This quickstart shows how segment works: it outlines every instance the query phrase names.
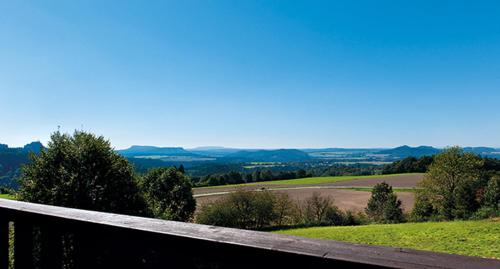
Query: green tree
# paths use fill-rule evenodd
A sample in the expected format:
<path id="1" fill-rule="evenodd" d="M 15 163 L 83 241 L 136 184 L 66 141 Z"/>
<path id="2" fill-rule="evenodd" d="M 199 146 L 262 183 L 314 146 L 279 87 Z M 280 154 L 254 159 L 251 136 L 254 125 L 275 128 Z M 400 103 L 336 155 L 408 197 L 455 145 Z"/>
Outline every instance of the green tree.
<path id="1" fill-rule="evenodd" d="M 313 225 L 317 225 L 324 224 L 328 221 L 326 221 L 327 214 L 334 210 L 335 206 L 334 205 L 334 200 L 329 196 L 323 197 L 317 192 L 313 192 L 312 196 L 307 198 L 304 202 L 304 207 L 303 211 L 304 217 L 306 224 Z"/>
<path id="2" fill-rule="evenodd" d="M 500 209 L 500 176 L 494 176 L 494 177 L 490 179 L 487 186 L 486 185 L 483 201 L 483 206 L 492 208 L 496 210 Z"/>
<path id="3" fill-rule="evenodd" d="M 416 194 L 416 198 L 415 202 L 414 207 L 411 213 L 411 221 L 427 221 L 431 219 L 437 213 L 430 200 L 426 195 L 426 191 L 418 190 Z"/>
<path id="4" fill-rule="evenodd" d="M 429 167 L 428 171 L 420 185 L 424 189 L 423 192 L 416 195 L 425 195 L 432 205 L 437 211 L 439 215 L 446 219 L 462 218 L 467 216 L 477 209 L 477 205 L 475 201 L 475 192 L 482 181 L 482 176 L 481 169 L 483 165 L 483 161 L 477 156 L 471 153 L 464 153 L 462 149 L 458 147 L 451 147 L 436 155 L 433 162 Z"/>
<path id="5" fill-rule="evenodd" d="M 58 132 L 53 133 L 47 148 L 43 150 L 37 155 L 31 154 L 31 163 L 24 166 L 20 180 L 19 198 L 24 201 L 76 208 L 109 212 L 139 215 L 147 215 L 147 207 L 140 194 L 132 167 L 127 160 L 114 152 L 109 142 L 102 137 L 81 131 L 75 131 L 73 135 L 65 134 Z"/>
<path id="6" fill-rule="evenodd" d="M 365 210 L 368 216 L 378 222 L 382 222 L 395 223 L 402 222 L 404 219 L 403 213 L 401 207 L 401 202 L 393 192 L 392 186 L 384 182 L 375 185 L 372 191 L 372 193 Z"/>
<path id="7" fill-rule="evenodd" d="M 141 183 L 141 188 L 144 194 L 145 199 L 154 215 L 156 217 L 164 219 L 180 221 L 187 221 L 191 219 L 196 208 L 196 203 L 192 193 L 191 183 L 184 174 L 174 167 L 168 168 L 163 167 L 149 170 L 142 178 Z"/>

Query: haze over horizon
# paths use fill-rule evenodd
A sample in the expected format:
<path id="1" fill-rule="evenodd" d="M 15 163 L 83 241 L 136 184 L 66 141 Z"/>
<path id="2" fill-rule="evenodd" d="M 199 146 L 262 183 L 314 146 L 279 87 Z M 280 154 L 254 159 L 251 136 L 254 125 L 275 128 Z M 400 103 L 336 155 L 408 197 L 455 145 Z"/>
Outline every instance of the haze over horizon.
<path id="1" fill-rule="evenodd" d="M 484 145 L 454 145 L 438 146 L 425 144 L 419 145 L 412 145 L 406 144 L 390 146 L 361 147 L 346 147 L 336 146 L 314 147 L 252 147 L 226 146 L 201 145 L 188 147 L 180 145 L 164 145 L 142 144 L 133 144 L 120 148 L 114 146 L 115 150 L 122 150 L 130 148 L 136 146 L 147 146 L 158 147 L 171 148 L 180 147 L 189 150 L 208 148 L 216 148 L 235 149 L 248 150 L 261 149 L 265 150 L 282 149 L 317 149 L 336 148 L 359 149 L 387 149 L 405 146 L 413 147 L 426 146 L 432 147 L 440 149 L 452 146 L 469 147 L 489 147 L 497 149 L 500 149 L 500 147 L 496 146 Z M 47 145 L 47 141 L 43 142 L 39 140 L 34 140 L 29 142 L 21 144 L 15 145 L 7 144 L 10 147 L 22 147 L 29 143 L 34 142 L 40 142 L 44 145 Z M 0 141 L 0 144 L 6 144 L 6 143 Z"/>
<path id="2" fill-rule="evenodd" d="M 222 1 L 176 2 L 155 1 L 147 2 L 116 1 L 62 1 L 0 1 L 0 85 L 0 142 L 19 147 L 36 139 L 46 143 L 50 134 L 60 126 L 63 132 L 84 129 L 108 138 L 116 149 L 123 149 L 135 144 L 186 147 L 218 145 L 241 148 L 370 148 L 429 145 L 439 147 L 452 145 L 500 147 L 499 101 L 500 97 L 500 3 L 496 1 L 420 1 L 414 4 L 395 1 L 317 2 Z"/>

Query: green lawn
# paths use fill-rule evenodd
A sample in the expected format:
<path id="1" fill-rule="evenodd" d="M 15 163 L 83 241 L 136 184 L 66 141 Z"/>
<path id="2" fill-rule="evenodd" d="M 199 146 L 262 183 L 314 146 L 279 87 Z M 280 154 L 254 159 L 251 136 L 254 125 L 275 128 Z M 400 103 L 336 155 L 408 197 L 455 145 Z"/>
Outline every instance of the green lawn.
<path id="1" fill-rule="evenodd" d="M 330 183 L 353 180 L 354 179 L 379 178 L 392 177 L 396 176 L 409 175 L 413 174 L 392 174 L 390 175 L 380 175 L 358 176 L 344 176 L 322 177 L 315 177 L 295 179 L 280 180 L 266 181 L 242 184 L 222 185 L 218 186 L 200 187 L 203 188 L 223 188 L 229 186 L 236 187 L 240 186 L 263 185 L 312 185 Z"/>
<path id="2" fill-rule="evenodd" d="M 408 248 L 465 255 L 476 256 L 500 259 L 500 219 L 493 220 L 469 221 L 438 222 L 370 225 L 358 226 L 330 227 L 320 227 L 286 230 L 277 231 L 276 233 L 323 239 L 335 240 L 374 245 L 379 245 Z"/>
<path id="3" fill-rule="evenodd" d="M 9 199 L 14 200 L 15 198 L 15 196 L 14 195 L 6 194 L 0 194 L 0 198 L 7 199 Z"/>

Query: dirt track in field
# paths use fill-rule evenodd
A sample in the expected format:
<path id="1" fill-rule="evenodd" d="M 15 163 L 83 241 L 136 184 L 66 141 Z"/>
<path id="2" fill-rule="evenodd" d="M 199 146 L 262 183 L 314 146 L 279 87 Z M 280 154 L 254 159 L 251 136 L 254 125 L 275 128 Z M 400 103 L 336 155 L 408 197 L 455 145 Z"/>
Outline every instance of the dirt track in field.
<path id="1" fill-rule="evenodd" d="M 371 192 L 365 191 L 360 191 L 345 189 L 342 188 L 359 187 L 372 187 L 376 184 L 384 181 L 396 188 L 409 188 L 416 187 L 417 183 L 423 179 L 423 175 L 419 174 L 397 176 L 378 178 L 356 179 L 332 183 L 317 184 L 311 185 L 274 185 L 256 184 L 248 186 L 232 187 L 231 186 L 218 188 L 198 189 L 194 189 L 194 194 L 199 206 L 212 202 L 231 192 L 239 189 L 252 190 L 259 190 L 263 188 L 273 191 L 280 192 L 285 192 L 289 194 L 292 199 L 300 201 L 305 199 L 311 196 L 313 192 L 319 192 L 321 195 L 330 196 L 335 199 L 335 204 L 340 208 L 346 210 L 361 211 L 365 208 Z M 407 211 L 413 207 L 414 201 L 414 193 L 408 192 L 398 192 L 397 194 L 402 203 L 403 208 Z"/>

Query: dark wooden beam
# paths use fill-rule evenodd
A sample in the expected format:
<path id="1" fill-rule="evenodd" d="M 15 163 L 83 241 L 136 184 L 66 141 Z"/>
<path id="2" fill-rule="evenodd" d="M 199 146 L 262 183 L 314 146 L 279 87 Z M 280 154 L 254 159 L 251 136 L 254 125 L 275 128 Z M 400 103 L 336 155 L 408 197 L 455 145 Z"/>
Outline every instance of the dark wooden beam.
<path id="1" fill-rule="evenodd" d="M 193 262 L 195 268 L 198 264 L 213 264 L 217 268 L 230 268 L 236 265 L 250 264 L 255 267 L 277 263 L 281 265 L 314 264 L 321 268 L 336 266 L 390 267 L 395 268 L 500 268 L 500 261 L 496 260 L 407 249 L 362 245 L 333 241 L 321 240 L 244 230 L 170 221 L 83 210 L 6 200 L 0 199 L 0 214 L 5 213 L 32 218 L 49 218 L 51 222 L 63 225 L 69 230 L 78 226 L 77 231 L 90 231 L 88 234 L 93 243 L 103 247 L 103 255 L 113 256 L 115 252 L 105 247 L 106 242 L 120 242 L 116 249 L 130 247 L 130 253 L 143 250 L 146 254 L 146 261 L 163 261 L 178 264 Z M 124 257 L 124 261 L 129 257 Z"/>
<path id="2" fill-rule="evenodd" d="M 28 220 L 22 219 L 16 219 L 14 223 L 14 269 L 29 269 L 34 268 L 33 245 L 33 226 Z"/>
<path id="3" fill-rule="evenodd" d="M 40 233 L 41 231 L 40 259 L 42 269 L 62 269 L 62 259 L 63 255 L 62 240 L 63 240 L 61 231 L 61 227 L 55 223 L 46 222 L 40 226 L 41 228 Z"/>
<path id="4" fill-rule="evenodd" d="M 0 269 L 8 269 L 9 261 L 9 222 L 5 215 L 0 215 Z"/>

